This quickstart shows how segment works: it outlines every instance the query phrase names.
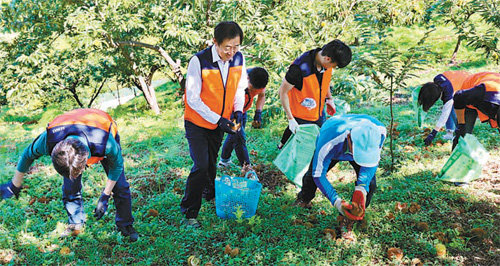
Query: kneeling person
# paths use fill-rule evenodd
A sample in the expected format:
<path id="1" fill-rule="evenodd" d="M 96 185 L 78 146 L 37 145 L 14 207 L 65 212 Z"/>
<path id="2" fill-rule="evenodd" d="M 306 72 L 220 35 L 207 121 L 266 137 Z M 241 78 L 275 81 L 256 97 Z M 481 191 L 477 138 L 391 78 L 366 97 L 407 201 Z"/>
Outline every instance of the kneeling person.
<path id="1" fill-rule="evenodd" d="M 24 151 L 18 163 L 14 178 L 9 182 L 0 186 L 0 197 L 4 199 L 19 195 L 24 177 L 33 161 L 44 155 L 50 155 L 55 169 L 64 179 L 62 191 L 63 202 L 69 218 L 69 224 L 62 237 L 82 229 L 85 222 L 85 217 L 81 192 L 82 186 L 81 177 L 86 166 L 99 162 L 101 163 L 108 177 L 106 185 L 102 192 L 93 215 L 99 220 L 104 214 L 108 207 L 108 202 L 112 191 L 116 209 L 116 220 L 117 230 L 134 242 L 138 239 L 138 235 L 132 225 L 134 221 L 131 210 L 131 197 L 129 185 L 125 177 L 119 136 L 116 124 L 108 113 L 95 109 L 77 109 L 58 116 L 48 124 L 46 131 L 39 135 Z"/>

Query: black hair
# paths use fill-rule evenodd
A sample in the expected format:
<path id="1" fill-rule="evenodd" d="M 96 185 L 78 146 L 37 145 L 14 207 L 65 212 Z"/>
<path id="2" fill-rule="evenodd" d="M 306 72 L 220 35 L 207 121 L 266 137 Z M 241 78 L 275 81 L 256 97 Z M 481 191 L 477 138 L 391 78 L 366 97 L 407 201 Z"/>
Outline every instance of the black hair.
<path id="1" fill-rule="evenodd" d="M 341 41 L 337 39 L 336 39 L 323 46 L 322 49 L 321 55 L 331 57 L 332 61 L 337 63 L 337 68 L 342 68 L 346 66 L 351 62 L 352 56 L 352 52 L 350 48 L 346 44 Z"/>
<path id="2" fill-rule="evenodd" d="M 249 80 L 249 82 L 254 88 L 259 89 L 265 88 L 267 85 L 269 78 L 268 72 L 263 68 L 259 67 L 255 67 L 250 70 L 248 74 Z"/>
<path id="3" fill-rule="evenodd" d="M 52 162 L 56 171 L 61 175 L 68 178 L 73 179 L 77 178 L 79 174 L 81 174 L 86 165 L 87 160 L 88 158 L 89 152 L 85 146 L 82 142 L 74 138 L 68 138 L 57 143 L 53 149 L 51 155 Z"/>
<path id="4" fill-rule="evenodd" d="M 422 85 L 422 86 L 419 93 L 418 100 L 418 105 L 421 105 L 424 111 L 427 112 L 435 103 L 439 98 L 441 96 L 442 90 L 440 86 L 433 82 L 429 82 Z"/>
<path id="5" fill-rule="evenodd" d="M 240 37 L 240 43 L 242 43 L 244 38 L 242 29 L 241 28 L 236 22 L 232 21 L 224 21 L 222 22 L 221 22 L 215 27 L 214 32 L 214 37 L 217 43 L 220 44 L 225 40 L 228 39 L 232 39 L 238 36 Z"/>

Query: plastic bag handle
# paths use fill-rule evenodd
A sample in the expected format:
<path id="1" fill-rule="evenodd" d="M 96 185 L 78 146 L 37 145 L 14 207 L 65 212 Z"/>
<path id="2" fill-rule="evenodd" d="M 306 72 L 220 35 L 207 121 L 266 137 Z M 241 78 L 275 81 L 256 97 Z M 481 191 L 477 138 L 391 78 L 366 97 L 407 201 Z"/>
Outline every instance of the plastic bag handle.
<path id="1" fill-rule="evenodd" d="M 245 174 L 245 178 L 249 179 L 253 180 L 251 179 L 259 181 L 259 179 L 256 173 L 254 172 L 256 171 L 249 171 Z M 252 175 L 252 178 L 249 177 L 249 175 Z"/>

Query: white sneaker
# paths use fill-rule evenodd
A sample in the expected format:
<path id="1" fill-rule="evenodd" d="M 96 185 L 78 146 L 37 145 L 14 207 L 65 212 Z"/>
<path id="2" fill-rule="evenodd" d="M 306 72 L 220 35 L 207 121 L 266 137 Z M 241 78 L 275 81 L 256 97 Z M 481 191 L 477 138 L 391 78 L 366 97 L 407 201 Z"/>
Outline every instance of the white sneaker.
<path id="1" fill-rule="evenodd" d="M 453 130 L 446 130 L 446 136 L 445 134 L 442 138 L 445 140 L 452 140 L 453 138 L 454 133 Z"/>
<path id="2" fill-rule="evenodd" d="M 233 162 L 229 159 L 228 161 L 224 161 L 221 159 L 218 163 L 218 167 L 222 167 L 224 168 L 229 167 L 232 163 Z"/>

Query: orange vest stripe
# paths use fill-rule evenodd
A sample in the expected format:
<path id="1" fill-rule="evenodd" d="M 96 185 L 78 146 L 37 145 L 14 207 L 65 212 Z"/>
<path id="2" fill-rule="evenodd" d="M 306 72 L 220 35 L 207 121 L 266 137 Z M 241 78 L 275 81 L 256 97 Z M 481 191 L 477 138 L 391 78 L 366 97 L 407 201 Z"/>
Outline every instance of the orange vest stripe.
<path id="1" fill-rule="evenodd" d="M 464 82 L 471 74 L 469 72 L 463 71 L 445 71 L 443 74 L 450 82 L 452 84 L 454 92 L 455 92 L 461 89 Z"/>

